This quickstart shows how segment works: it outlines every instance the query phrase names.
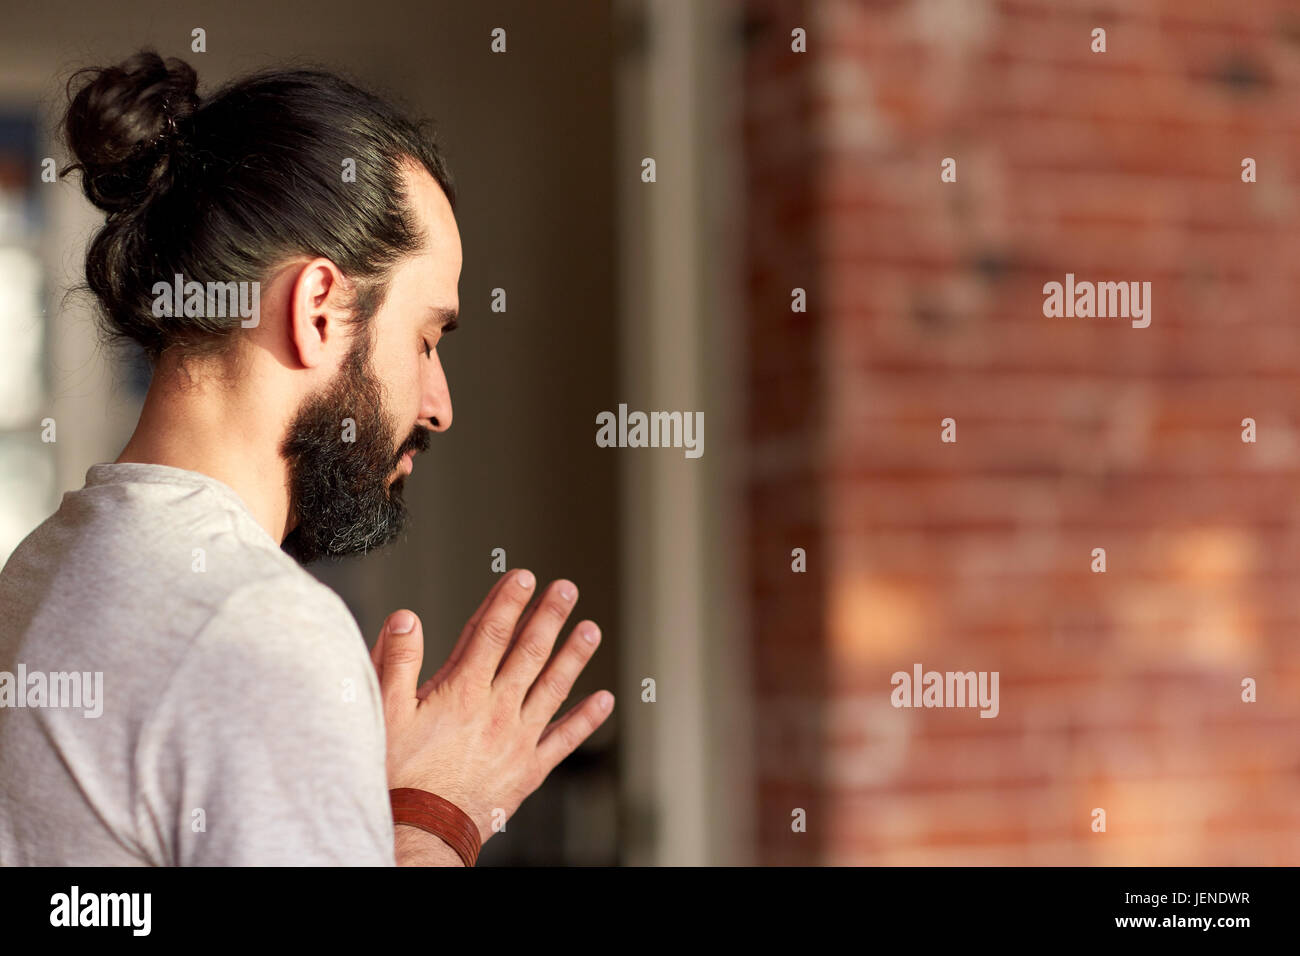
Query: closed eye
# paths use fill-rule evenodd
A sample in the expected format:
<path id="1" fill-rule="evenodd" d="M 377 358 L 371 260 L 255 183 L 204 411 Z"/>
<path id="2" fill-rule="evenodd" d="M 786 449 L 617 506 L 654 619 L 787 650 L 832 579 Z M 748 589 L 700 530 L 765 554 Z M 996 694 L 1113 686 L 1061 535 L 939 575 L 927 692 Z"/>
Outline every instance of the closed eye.
<path id="1" fill-rule="evenodd" d="M 431 352 L 431 348 L 426 338 L 423 341 L 425 356 L 430 358 Z"/>

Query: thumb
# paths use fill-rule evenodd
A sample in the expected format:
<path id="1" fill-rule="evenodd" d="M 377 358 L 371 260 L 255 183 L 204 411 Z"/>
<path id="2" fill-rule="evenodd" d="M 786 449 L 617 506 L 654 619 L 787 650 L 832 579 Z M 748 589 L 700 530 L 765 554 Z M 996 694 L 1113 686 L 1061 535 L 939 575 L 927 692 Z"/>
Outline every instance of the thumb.
<path id="1" fill-rule="evenodd" d="M 393 612 L 387 619 L 376 647 L 381 695 L 386 705 L 408 700 L 414 696 L 422 665 L 424 645 L 421 621 L 413 612 L 404 609 Z"/>

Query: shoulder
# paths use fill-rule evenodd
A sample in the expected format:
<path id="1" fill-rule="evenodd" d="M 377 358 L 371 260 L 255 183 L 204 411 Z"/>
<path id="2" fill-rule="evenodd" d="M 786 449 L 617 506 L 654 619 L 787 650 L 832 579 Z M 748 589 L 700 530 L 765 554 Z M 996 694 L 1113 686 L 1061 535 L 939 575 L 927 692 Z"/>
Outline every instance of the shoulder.
<path id="1" fill-rule="evenodd" d="M 298 681 L 328 678 L 340 670 L 370 664 L 365 642 L 353 616 L 337 593 L 299 568 L 290 571 L 253 577 L 231 589 L 193 639 L 184 657 L 221 672 L 230 671 L 269 678 L 283 674 L 294 674 Z"/>
<path id="2" fill-rule="evenodd" d="M 326 628 L 330 634 L 345 633 L 350 636 L 361 636 L 356 622 L 346 604 L 334 590 L 295 565 L 289 568 L 267 562 L 264 566 L 247 569 L 238 582 L 233 582 L 214 609 L 204 632 L 228 632 L 253 618 L 291 630 L 299 631 L 304 628 Z"/>
<path id="3" fill-rule="evenodd" d="M 138 820 L 144 832 L 157 832 L 158 858 L 188 864 L 243 865 L 359 862 L 392 865 L 392 825 L 387 801 L 385 732 L 376 676 L 360 632 L 341 597 L 302 571 L 248 582 L 231 591 L 187 647 L 159 694 L 135 755 L 144 798 Z M 197 835 L 183 826 L 199 807 L 206 827 Z"/>
<path id="4" fill-rule="evenodd" d="M 206 762 L 231 760 L 242 766 L 254 753 L 262 753 L 272 765 L 313 753 L 320 760 L 345 761 L 347 752 L 383 754 L 384 734 L 377 679 L 364 639 L 339 595 L 302 571 L 246 583 L 230 593 L 184 649 L 157 694 L 147 723 L 146 737 L 158 743 L 169 741 L 184 760 L 201 755 Z"/>

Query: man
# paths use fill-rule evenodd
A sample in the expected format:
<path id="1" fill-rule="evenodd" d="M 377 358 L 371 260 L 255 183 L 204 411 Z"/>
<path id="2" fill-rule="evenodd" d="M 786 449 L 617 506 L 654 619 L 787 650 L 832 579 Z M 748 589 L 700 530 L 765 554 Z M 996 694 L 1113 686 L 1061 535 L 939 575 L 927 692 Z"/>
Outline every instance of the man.
<path id="1" fill-rule="evenodd" d="M 0 865 L 472 864 L 445 836 L 394 820 L 390 791 L 429 793 L 457 809 L 484 842 L 554 768 L 609 716 L 613 696 L 597 693 L 553 720 L 600 638 L 594 622 L 582 621 L 548 661 L 578 591 L 566 580 L 539 591 L 527 570 L 506 573 L 482 602 L 437 675 L 417 688 L 424 646 L 420 622 L 409 610 L 390 614 L 371 655 L 342 599 L 299 566 L 322 555 L 362 553 L 395 537 L 406 515 L 400 492 L 417 453 L 452 422 L 451 400 L 436 348 L 456 322 L 461 253 L 451 179 L 433 142 L 385 103 L 328 73 L 272 71 L 234 82 L 201 103 L 193 69 L 145 50 L 117 67 L 89 71 L 70 104 L 64 127 L 86 195 L 109 215 L 87 253 L 87 284 L 100 302 L 106 337 L 135 341 L 153 361 L 153 376 L 137 428 L 116 462 L 91 466 L 84 485 L 18 547 L 0 574 Z M 215 309 L 212 287 L 232 293 Z"/>

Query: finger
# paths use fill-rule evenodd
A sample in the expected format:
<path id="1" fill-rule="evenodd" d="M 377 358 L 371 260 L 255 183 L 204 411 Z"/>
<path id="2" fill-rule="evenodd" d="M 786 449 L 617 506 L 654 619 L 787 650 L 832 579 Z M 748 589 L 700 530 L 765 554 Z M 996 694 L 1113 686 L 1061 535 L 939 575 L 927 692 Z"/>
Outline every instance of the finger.
<path id="1" fill-rule="evenodd" d="M 402 609 L 391 614 L 386 621 L 381 638 L 383 642 L 383 653 L 380 659 L 382 672 L 381 685 L 381 694 L 386 708 L 410 700 L 416 688 L 423 660 L 424 645 L 421 621 L 412 611 Z"/>
<path id="2" fill-rule="evenodd" d="M 548 726 L 539 740 L 537 752 L 546 774 L 573 752 L 612 714 L 614 702 L 613 695 L 604 690 L 590 696 L 574 707 L 563 717 Z"/>
<path id="3" fill-rule="evenodd" d="M 500 665 L 497 670 L 497 675 L 500 674 L 501 669 L 517 642 L 522 631 L 528 626 L 536 612 L 536 609 L 546 592 L 542 591 L 534 595 L 524 610 L 520 619 L 515 628 Z"/>
<path id="4" fill-rule="evenodd" d="M 532 599 L 527 606 L 515 628 L 502 660 L 503 664 L 516 644 L 523 629 L 527 627 L 534 615 L 544 593 L 534 594 Z M 500 665 L 496 673 L 500 674 Z"/>
<path id="5" fill-rule="evenodd" d="M 464 648 L 482 616 L 483 613 L 509 575 L 501 575 L 495 582 L 474 613 L 465 625 L 448 657 L 435 673 L 417 691 L 417 696 L 421 701 L 433 690 L 457 664 L 463 654 Z"/>
<path id="6" fill-rule="evenodd" d="M 510 575 L 505 573 L 499 577 L 474 613 L 463 628 L 456 643 L 439 673 L 444 669 L 451 669 L 460 658 L 469 639 L 481 619 L 483 614 L 501 588 L 503 583 Z"/>
<path id="7" fill-rule="evenodd" d="M 576 626 L 560 651 L 547 665 L 528 692 L 521 709 L 521 719 L 526 723 L 541 725 L 551 718 L 568 696 L 577 678 L 594 653 L 600 642 L 600 629 L 590 620 L 581 622 Z"/>
<path id="8" fill-rule="evenodd" d="M 531 572 L 522 569 L 511 573 L 488 603 L 466 643 L 458 667 L 464 675 L 481 686 L 489 686 L 513 634 L 520 615 L 533 591 L 535 579 Z"/>
<path id="9" fill-rule="evenodd" d="M 448 657 L 435 674 L 422 684 L 417 691 L 417 697 L 423 701 L 456 665 L 463 654 L 464 648 L 487 607 L 508 576 L 503 575 L 498 578 L 473 615 L 464 627 L 456 643 Z M 515 645 L 522 628 L 526 627 L 535 611 L 538 601 L 536 596 L 524 611 L 524 616 L 516 627 L 506 651 L 507 656 Z"/>
<path id="10" fill-rule="evenodd" d="M 559 633 L 577 600 L 578 590 L 571 581 L 561 579 L 551 584 L 526 611 L 509 644 L 493 682 L 493 687 L 518 687 L 520 700 L 549 658 Z"/>

